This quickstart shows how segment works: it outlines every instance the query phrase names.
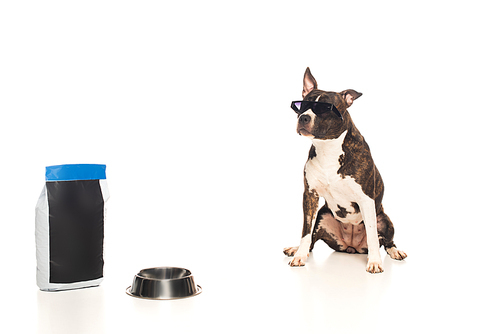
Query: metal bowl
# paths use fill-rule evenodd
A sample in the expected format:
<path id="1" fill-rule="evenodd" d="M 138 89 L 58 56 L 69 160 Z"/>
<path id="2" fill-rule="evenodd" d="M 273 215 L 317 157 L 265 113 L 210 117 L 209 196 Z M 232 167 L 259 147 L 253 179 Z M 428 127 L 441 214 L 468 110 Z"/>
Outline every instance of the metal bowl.
<path id="1" fill-rule="evenodd" d="M 202 292 L 201 287 L 195 284 L 192 274 L 189 270 L 183 268 L 167 267 L 157 267 L 155 268 L 144 269 L 135 275 L 132 286 L 128 287 L 126 291 L 130 296 L 141 298 L 159 300 L 163 300 L 184 298 L 194 296 Z"/>

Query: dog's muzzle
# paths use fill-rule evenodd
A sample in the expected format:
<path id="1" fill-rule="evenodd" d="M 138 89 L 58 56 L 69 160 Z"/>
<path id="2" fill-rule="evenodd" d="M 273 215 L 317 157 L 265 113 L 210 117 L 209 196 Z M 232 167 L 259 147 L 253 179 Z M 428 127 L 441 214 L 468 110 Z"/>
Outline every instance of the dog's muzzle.
<path id="1" fill-rule="evenodd" d="M 300 135 L 307 136 L 311 134 L 310 130 L 311 124 L 312 119 L 310 115 L 308 115 L 304 114 L 300 116 L 298 120 L 298 124 L 297 131 Z"/>
<path id="2" fill-rule="evenodd" d="M 311 121 L 311 116 L 307 115 L 302 115 L 300 116 L 298 121 L 301 126 L 305 126 L 309 124 Z"/>

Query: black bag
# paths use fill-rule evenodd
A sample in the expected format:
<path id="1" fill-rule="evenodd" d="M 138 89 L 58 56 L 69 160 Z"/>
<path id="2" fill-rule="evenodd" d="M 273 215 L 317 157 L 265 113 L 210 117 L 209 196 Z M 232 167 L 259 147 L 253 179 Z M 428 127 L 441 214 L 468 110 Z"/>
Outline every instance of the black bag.
<path id="1" fill-rule="evenodd" d="M 109 197 L 104 165 L 78 164 L 80 165 L 63 165 L 46 167 L 46 183 L 36 207 L 37 282 L 38 286 L 43 291 L 54 291 L 98 286 L 103 281 L 103 251 L 105 204 Z"/>

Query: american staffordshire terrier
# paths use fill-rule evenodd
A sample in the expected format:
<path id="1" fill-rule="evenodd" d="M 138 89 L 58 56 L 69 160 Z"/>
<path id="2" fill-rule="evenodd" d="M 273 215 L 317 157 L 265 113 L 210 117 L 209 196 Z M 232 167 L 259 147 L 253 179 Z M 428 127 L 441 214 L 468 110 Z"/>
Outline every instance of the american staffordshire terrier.
<path id="1" fill-rule="evenodd" d="M 299 247 L 289 247 L 284 249 L 285 255 L 294 257 L 288 264 L 293 267 L 305 265 L 306 260 L 316 241 L 323 240 L 329 247 L 340 252 L 369 254 L 366 270 L 371 273 L 383 272 L 381 256 L 379 249 L 382 245 L 392 259 L 401 260 L 407 257 L 405 253 L 397 249 L 393 241 L 394 229 L 392 222 L 384 212 L 382 205 L 384 186 L 382 179 L 373 161 L 368 145 L 354 124 L 347 110 L 362 94 L 352 89 L 345 90 L 339 93 L 319 90 L 315 79 L 307 67 L 303 81 L 302 101 L 293 101 L 291 107 L 298 115 L 297 133 L 312 140 L 312 144 L 304 171 L 304 180 L 303 209 L 304 215 L 302 235 Z M 320 197 L 325 198 L 325 205 L 318 211 Z"/>

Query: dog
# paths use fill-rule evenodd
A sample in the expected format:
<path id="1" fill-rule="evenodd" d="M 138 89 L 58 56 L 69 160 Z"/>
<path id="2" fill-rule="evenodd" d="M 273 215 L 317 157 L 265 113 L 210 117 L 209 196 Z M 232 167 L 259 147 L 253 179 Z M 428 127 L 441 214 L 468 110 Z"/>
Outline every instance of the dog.
<path id="1" fill-rule="evenodd" d="M 407 257 L 406 253 L 397 249 L 393 241 L 394 233 L 393 223 L 385 213 L 382 204 L 384 186 L 381 176 L 374 163 L 368 145 L 354 124 L 347 110 L 362 94 L 352 89 L 345 90 L 340 93 L 318 90 L 316 81 L 307 67 L 303 80 L 302 101 L 293 101 L 291 107 L 298 114 L 297 131 L 299 135 L 312 139 L 312 144 L 304 170 L 303 217 L 302 238 L 298 247 L 288 247 L 284 249 L 285 255 L 294 257 L 288 264 L 293 267 L 304 266 L 310 252 L 317 240 L 322 240 L 334 250 L 340 252 L 368 254 L 367 273 L 383 273 L 382 261 L 379 248 L 383 246 L 392 259 L 402 260 Z M 318 211 L 320 197 L 324 198 L 325 205 Z"/>

